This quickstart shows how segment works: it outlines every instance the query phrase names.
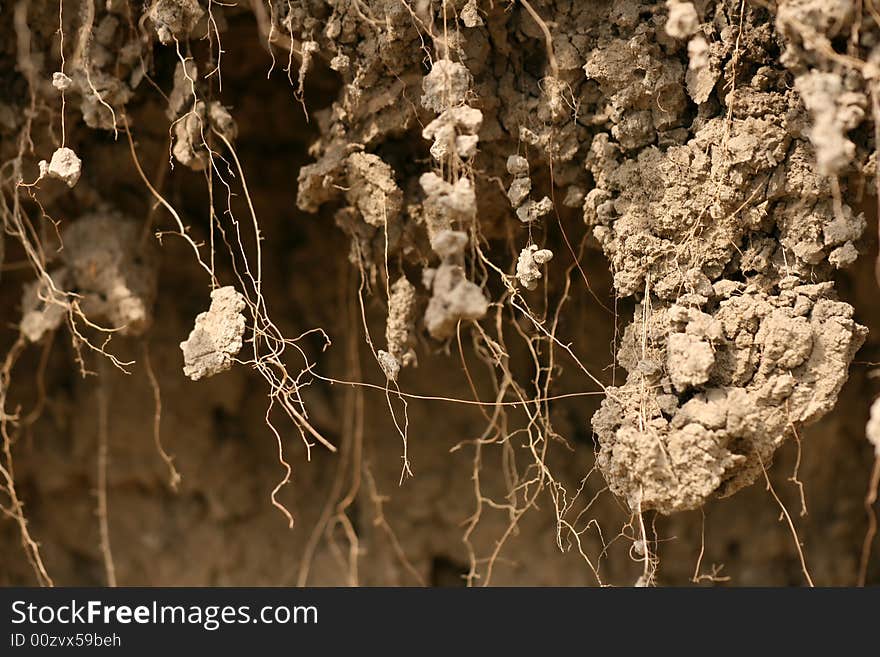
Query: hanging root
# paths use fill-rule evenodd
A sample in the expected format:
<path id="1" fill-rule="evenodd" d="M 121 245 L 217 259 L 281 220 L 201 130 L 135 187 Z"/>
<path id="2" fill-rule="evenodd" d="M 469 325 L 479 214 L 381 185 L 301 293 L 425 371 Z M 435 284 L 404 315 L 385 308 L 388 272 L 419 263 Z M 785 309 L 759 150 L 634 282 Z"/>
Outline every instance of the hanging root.
<path id="1" fill-rule="evenodd" d="M 0 438 L 2 438 L 2 458 L 0 458 L 0 492 L 7 500 L 0 504 L 0 512 L 18 524 L 21 543 L 28 561 L 36 576 L 38 583 L 42 586 L 54 586 L 53 580 L 49 575 L 44 564 L 38 543 L 31 535 L 24 513 L 24 504 L 17 491 L 15 483 L 15 470 L 12 449 L 15 441 L 18 417 L 17 413 L 9 413 L 7 409 L 8 395 L 12 371 L 18 358 L 27 344 L 21 335 L 7 354 L 0 371 Z"/>
<path id="2" fill-rule="evenodd" d="M 161 425 L 162 403 L 159 383 L 152 366 L 148 342 L 143 340 L 143 349 L 144 367 L 153 393 L 155 409 L 153 423 L 153 431 L 154 443 L 158 454 L 167 467 L 169 475 L 169 486 L 176 493 L 182 477 L 174 465 L 172 457 L 167 453 L 162 444 L 161 435 Z"/>
<path id="3" fill-rule="evenodd" d="M 109 422 L 107 369 L 100 360 L 97 396 L 98 407 L 97 414 L 97 485 L 96 489 L 97 505 L 96 513 L 99 523 L 100 549 L 104 566 L 107 586 L 116 587 L 117 583 L 115 565 L 113 558 L 110 539 L 110 530 L 108 500 L 108 484 L 107 480 L 109 455 Z"/>

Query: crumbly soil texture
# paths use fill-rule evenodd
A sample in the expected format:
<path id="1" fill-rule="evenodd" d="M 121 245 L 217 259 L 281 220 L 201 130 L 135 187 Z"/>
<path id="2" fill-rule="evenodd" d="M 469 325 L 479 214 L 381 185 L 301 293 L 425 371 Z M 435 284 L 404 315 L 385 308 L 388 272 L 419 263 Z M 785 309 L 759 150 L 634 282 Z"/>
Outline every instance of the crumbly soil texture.
<path id="1" fill-rule="evenodd" d="M 880 406 L 870 409 L 880 387 L 877 145 L 880 121 L 880 2 L 865 0 L 9 0 L 0 17 L 0 585 L 844 585 L 880 583 L 876 506 L 880 465 Z"/>

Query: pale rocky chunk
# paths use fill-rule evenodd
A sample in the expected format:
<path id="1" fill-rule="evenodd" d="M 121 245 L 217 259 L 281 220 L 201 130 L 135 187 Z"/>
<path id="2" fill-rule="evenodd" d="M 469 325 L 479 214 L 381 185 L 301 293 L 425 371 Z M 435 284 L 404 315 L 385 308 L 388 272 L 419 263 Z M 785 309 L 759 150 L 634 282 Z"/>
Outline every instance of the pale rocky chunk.
<path id="1" fill-rule="evenodd" d="M 553 257 L 552 251 L 545 249 L 539 249 L 537 245 L 532 244 L 522 249 L 518 258 L 516 269 L 516 275 L 518 280 L 526 289 L 531 290 L 536 289 L 538 280 L 542 278 L 541 265 L 550 261 Z"/>
<path id="2" fill-rule="evenodd" d="M 623 29 L 587 54 L 584 72 L 599 85 L 608 122 L 590 143 L 584 162 L 596 185 L 583 198 L 584 219 L 610 260 L 616 294 L 636 297 L 636 310 L 621 342 L 617 360 L 628 372 L 625 384 L 610 389 L 592 422 L 600 444 L 598 463 L 611 489 L 637 510 L 655 509 L 665 513 L 700 507 L 713 496 L 727 496 L 756 480 L 795 427 L 817 420 L 832 409 L 867 330 L 854 321 L 852 307 L 837 300 L 829 278 L 834 268 L 848 265 L 857 257 L 856 244 L 865 227 L 864 218 L 850 206 L 852 190 L 835 197 L 832 175 L 851 171 L 862 148 L 850 135 L 864 122 L 868 105 L 864 79 L 815 65 L 824 57 L 815 39 L 844 37 L 851 31 L 854 3 L 805 0 L 778 3 L 775 25 L 783 39 L 766 29 L 756 13 L 738 15 L 744 29 L 722 28 L 718 20 L 732 4 L 707 12 L 705 4 L 669 0 L 665 34 L 688 42 L 686 72 L 681 42 L 670 49 L 670 39 L 646 40 Z M 725 85 L 729 62 L 737 51 L 752 71 L 735 85 Z M 780 44 L 787 49 L 777 64 L 767 61 L 766 52 Z M 685 90 L 699 107 L 693 120 L 687 118 Z M 633 25 L 640 24 L 639 12 L 632 12 Z"/>
<path id="3" fill-rule="evenodd" d="M 444 259 L 454 258 L 463 253 L 467 243 L 467 235 L 464 231 L 440 230 L 431 240 L 431 244 L 432 248 L 437 255 Z"/>
<path id="4" fill-rule="evenodd" d="M 59 327 L 73 304 L 91 322 L 127 335 L 142 335 L 152 323 L 152 309 L 156 293 L 157 275 L 155 254 L 151 243 L 140 243 L 140 224 L 114 212 L 99 212 L 82 217 L 65 228 L 61 234 L 63 248 L 60 253 L 63 265 L 50 273 L 55 292 L 46 281 L 35 281 L 25 287 L 22 301 L 23 315 L 20 325 L 21 332 L 31 341 L 37 341 L 46 333 Z"/>
<path id="5" fill-rule="evenodd" d="M 60 180 L 65 183 L 68 187 L 74 187 L 80 178 L 82 169 L 82 163 L 80 159 L 72 149 L 63 147 L 56 150 L 53 154 L 51 160 L 47 164 L 45 160 L 39 162 L 41 177 L 48 177 Z"/>
<path id="6" fill-rule="evenodd" d="M 417 299 L 415 288 L 405 276 L 401 276 L 390 288 L 391 293 L 388 303 L 388 315 L 385 334 L 388 352 L 379 351 L 379 354 L 386 353 L 401 367 L 416 364 L 416 355 L 413 346 L 415 342 L 415 326 Z M 390 370 L 386 369 L 386 374 L 394 368 Z M 396 375 L 390 378 L 396 379 Z"/>
<path id="7" fill-rule="evenodd" d="M 637 37 L 633 39 L 614 38 L 606 40 L 589 52 L 583 67 L 587 78 L 597 82 L 605 98 L 611 123 L 611 133 L 624 150 L 631 151 L 648 145 L 656 139 L 658 131 L 678 127 L 687 103 L 684 86 L 684 67 L 678 59 L 667 57 L 657 42 Z M 655 102 L 662 97 L 662 103 Z"/>
<path id="8" fill-rule="evenodd" d="M 517 210 L 516 214 L 520 221 L 524 223 L 531 223 L 550 213 L 553 209 L 553 205 L 551 200 L 545 196 L 541 200 L 536 202 L 530 199 L 525 201 Z"/>
<path id="9" fill-rule="evenodd" d="M 425 77 L 422 82 L 423 94 L 421 100 L 422 106 L 440 113 L 447 109 L 464 103 L 471 84 L 471 74 L 463 64 L 446 59 L 438 59 L 434 63 L 430 72 Z"/>
<path id="10" fill-rule="evenodd" d="M 208 166 L 209 160 L 204 134 L 209 128 L 207 121 L 206 106 L 203 101 L 197 101 L 195 108 L 173 123 L 174 141 L 172 152 L 177 161 L 195 171 L 202 171 Z"/>
<path id="11" fill-rule="evenodd" d="M 466 177 L 459 178 L 455 183 L 449 183 L 434 172 L 428 172 L 421 175 L 419 179 L 420 185 L 427 197 L 426 204 L 449 222 L 469 220 L 476 211 L 476 197 L 474 187 L 470 180 Z"/>
<path id="12" fill-rule="evenodd" d="M 478 11 L 477 0 L 468 0 L 467 2 L 461 10 L 459 16 L 464 25 L 469 28 L 482 26 L 484 23 Z"/>
<path id="13" fill-rule="evenodd" d="M 685 77 L 687 90 L 693 101 L 698 104 L 704 103 L 709 99 L 720 76 L 721 71 L 718 62 L 713 58 L 710 45 L 702 35 L 698 34 L 688 41 L 688 69 Z"/>
<path id="14" fill-rule="evenodd" d="M 666 33 L 675 38 L 683 39 L 688 37 L 695 33 L 699 27 L 699 21 L 696 9 L 691 2 L 683 2 L 679 0 L 667 0 L 668 18 L 665 27 Z"/>
<path id="15" fill-rule="evenodd" d="M 395 182 L 391 167 L 375 154 L 357 152 L 349 156 L 346 162 L 349 189 L 346 193 L 347 201 L 359 211 L 367 224 L 377 227 L 389 225 L 397 219 L 401 211 L 403 196 L 402 192 Z"/>
<path id="16" fill-rule="evenodd" d="M 711 312 L 665 304 L 653 298 L 649 311 L 639 303 L 633 321 L 625 330 L 618 359 L 628 373 L 625 385 L 607 390 L 607 397 L 592 421 L 600 443 L 598 462 L 612 490 L 627 500 L 632 507 L 669 513 L 701 506 L 712 496 L 726 496 L 753 482 L 770 462 L 776 449 L 790 435 L 792 425 L 814 422 L 832 409 L 848 374 L 849 363 L 865 339 L 866 329 L 852 320 L 853 308 L 835 299 L 831 283 L 802 284 L 793 275 L 779 282 L 779 294 L 770 294 L 742 284 L 714 285 L 721 299 Z"/>
<path id="17" fill-rule="evenodd" d="M 62 324 L 69 310 L 69 306 L 66 296 L 62 292 L 68 284 L 68 272 L 64 267 L 49 273 L 53 285 L 42 279 L 34 281 L 25 285 L 22 297 L 22 318 L 19 325 L 21 333 L 31 342 L 37 342 L 46 334 L 52 332 Z"/>
<path id="18" fill-rule="evenodd" d="M 349 69 L 351 64 L 350 59 L 348 56 L 340 53 L 334 56 L 330 61 L 330 68 L 335 71 L 339 72 L 343 72 Z"/>
<path id="19" fill-rule="evenodd" d="M 53 73 L 52 86 L 57 90 L 63 92 L 70 88 L 73 84 L 73 80 L 63 72 L 57 71 Z"/>
<path id="20" fill-rule="evenodd" d="M 154 0 L 149 9 L 147 15 L 153 24 L 161 44 L 170 44 L 176 40 L 185 40 L 191 33 L 205 13 L 197 0 Z"/>
<path id="21" fill-rule="evenodd" d="M 198 78 L 198 67 L 194 60 L 188 58 L 183 62 L 178 62 L 174 72 L 172 89 L 168 97 L 168 106 L 166 110 L 166 115 L 171 122 L 193 107 L 193 87 Z"/>
<path id="22" fill-rule="evenodd" d="M 70 283 L 76 289 L 79 307 L 86 317 L 126 335 L 142 335 L 151 324 L 157 283 L 157 264 L 153 243 L 141 240 L 141 223 L 114 212 L 98 212 L 80 218 L 62 231 L 63 248 L 61 255 L 66 267 Z"/>
<path id="23" fill-rule="evenodd" d="M 194 106 L 189 104 L 189 100 L 185 97 L 182 101 L 172 93 L 167 112 L 170 117 L 176 112 L 187 110 L 179 119 L 174 120 L 173 131 L 175 137 L 172 152 L 177 161 L 195 171 L 202 171 L 209 165 L 210 157 L 206 143 L 206 134 L 214 130 L 231 142 L 237 137 L 237 125 L 228 110 L 216 100 L 207 104 L 203 101 L 197 101 Z M 182 102 L 183 106 L 178 105 Z"/>
<path id="24" fill-rule="evenodd" d="M 829 253 L 828 260 L 831 265 L 839 269 L 847 267 L 855 262 L 858 257 L 858 251 L 852 242 L 846 242 L 843 246 L 836 248 Z"/>
<path id="25" fill-rule="evenodd" d="M 507 160 L 506 165 L 507 171 L 517 177 L 528 176 L 529 172 L 529 165 L 527 159 L 518 155 L 510 155 Z"/>
<path id="26" fill-rule="evenodd" d="M 479 141 L 477 134 L 482 124 L 483 116 L 480 110 L 465 106 L 459 106 L 446 110 L 424 128 L 421 135 L 426 139 L 433 140 L 430 151 L 435 160 L 440 161 L 454 151 L 459 157 L 464 158 L 472 157 Z"/>
<path id="27" fill-rule="evenodd" d="M 388 380 L 396 383 L 401 366 L 401 363 L 390 353 L 380 349 L 376 352 L 377 359 L 382 370 Z"/>
<path id="28" fill-rule="evenodd" d="M 679 391 L 684 391 L 690 387 L 702 385 L 708 381 L 710 372 L 715 362 L 712 346 L 707 342 L 695 336 L 682 333 L 673 333 L 668 336 L 667 347 L 667 369 L 673 385 Z"/>
<path id="29" fill-rule="evenodd" d="M 234 141 L 238 134 L 238 127 L 229 110 L 220 103 L 216 101 L 211 101 L 208 106 L 208 117 L 212 127 L 218 131 L 225 138 L 230 141 Z"/>
<path id="30" fill-rule="evenodd" d="M 531 190 L 531 179 L 527 177 L 517 177 L 511 184 L 507 192 L 508 198 L 513 208 L 519 208 L 527 199 Z"/>
<path id="31" fill-rule="evenodd" d="M 428 305 L 424 318 L 425 325 L 431 336 L 437 339 L 445 339 L 454 335 L 459 321 L 477 320 L 484 317 L 488 309 L 488 301 L 479 286 L 467 280 L 463 269 L 460 265 L 444 263 L 436 271 L 431 279 L 433 294 Z"/>
<path id="32" fill-rule="evenodd" d="M 847 133 L 859 125 L 865 117 L 867 100 L 863 93 L 848 91 L 840 74 L 821 72 L 813 70 L 795 78 L 795 88 L 800 95 L 812 118 L 812 125 L 809 131 L 809 137 L 816 149 L 817 170 L 828 175 L 835 175 L 851 162 L 855 154 L 855 144 L 848 138 Z"/>
<path id="33" fill-rule="evenodd" d="M 245 329 L 245 318 L 242 312 L 246 305 L 245 299 L 232 285 L 212 290 L 210 309 L 196 316 L 195 325 L 187 340 L 180 344 L 184 359 L 184 374 L 194 381 L 211 376 L 230 369 L 234 362 L 234 358 L 242 348 Z"/>

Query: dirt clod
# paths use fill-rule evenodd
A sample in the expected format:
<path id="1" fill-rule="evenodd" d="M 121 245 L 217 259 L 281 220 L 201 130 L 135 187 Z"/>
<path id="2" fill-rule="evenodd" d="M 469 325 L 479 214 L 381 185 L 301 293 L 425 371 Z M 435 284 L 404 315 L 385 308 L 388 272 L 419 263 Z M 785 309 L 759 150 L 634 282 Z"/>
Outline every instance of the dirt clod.
<path id="1" fill-rule="evenodd" d="M 415 324 L 417 305 L 417 297 L 415 288 L 403 275 L 391 286 L 391 295 L 388 301 L 388 316 L 386 324 L 385 336 L 389 354 L 400 367 L 414 365 L 417 361 L 415 349 Z"/>
<path id="2" fill-rule="evenodd" d="M 92 322 L 109 322 L 108 327 L 125 335 L 141 335 L 151 326 L 157 281 L 157 263 L 153 245 L 140 241 L 140 224 L 116 212 L 108 211 L 83 216 L 63 231 L 62 238 L 65 247 L 61 254 L 75 292 L 76 304 Z"/>
<path id="3" fill-rule="evenodd" d="M 52 84 L 55 89 L 59 91 L 65 91 L 71 87 L 73 83 L 73 80 L 63 72 L 58 71 L 53 73 Z"/>
<path id="4" fill-rule="evenodd" d="M 195 320 L 195 325 L 186 341 L 179 344 L 184 358 L 184 374 L 194 381 L 213 376 L 230 369 L 234 363 L 234 358 L 242 348 L 245 328 L 245 318 L 242 312 L 246 305 L 245 298 L 232 285 L 215 289 L 211 293 L 211 304 L 209 310 L 198 315 Z"/>
<path id="5" fill-rule="evenodd" d="M 480 287 L 466 279 L 464 271 L 460 265 L 444 263 L 434 273 L 432 281 L 432 294 L 424 318 L 425 326 L 434 339 L 445 339 L 453 336 L 459 321 L 472 321 L 482 319 L 487 312 L 489 303 Z"/>
<path id="6" fill-rule="evenodd" d="M 147 13 L 154 26 L 160 42 L 167 45 L 172 43 L 176 40 L 185 40 L 193 30 L 198 22 L 204 15 L 204 11 L 197 0 L 154 0 Z"/>
<path id="7" fill-rule="evenodd" d="M 363 153 L 353 153 L 347 160 L 347 170 L 350 188 L 346 193 L 350 203 L 358 209 L 367 224 L 378 227 L 386 226 L 395 221 L 401 211 L 402 193 L 394 181 L 392 169 L 376 155 Z"/>
<path id="8" fill-rule="evenodd" d="M 45 335 L 59 328 L 63 323 L 69 309 L 69 305 L 63 291 L 67 283 L 67 269 L 55 270 L 50 276 L 51 284 L 46 280 L 34 281 L 25 286 L 22 297 L 22 316 L 19 326 L 22 334 L 31 342 L 38 342 Z"/>
<path id="9" fill-rule="evenodd" d="M 689 37 L 695 33 L 699 27 L 699 22 L 697 12 L 694 6 L 691 2 L 682 2 L 678 0 L 667 0 L 667 6 L 669 14 L 665 27 L 666 32 L 671 36 L 682 39 Z"/>
<path id="10" fill-rule="evenodd" d="M 447 109 L 464 103 L 471 84 L 471 74 L 463 64 L 446 59 L 440 59 L 435 61 L 430 71 L 425 77 L 422 84 L 423 93 L 421 102 L 424 107 L 440 113 Z"/>
<path id="11" fill-rule="evenodd" d="M 521 204 L 517 210 L 516 214 L 520 221 L 524 223 L 531 223 L 550 213 L 553 209 L 553 205 L 551 200 L 545 196 L 541 200 L 536 202 L 530 199 Z"/>
<path id="12" fill-rule="evenodd" d="M 74 187 L 78 181 L 80 177 L 82 169 L 82 163 L 80 159 L 72 149 L 64 147 L 56 150 L 48 164 L 44 161 L 40 162 L 41 175 L 45 175 L 62 181 L 69 187 Z"/>
<path id="13" fill-rule="evenodd" d="M 305 585 L 680 584 L 730 579 L 736 584 L 847 583 L 878 580 L 877 559 L 854 563 L 865 532 L 865 485 L 874 465 L 863 440 L 869 404 L 880 392 L 878 340 L 864 328 L 877 323 L 875 267 L 880 34 L 873 3 L 838 0 L 528 0 L 325 0 L 221 2 L 167 0 L 52 3 L 19 1 L 0 14 L 0 301 L 10 318 L 0 325 L 0 583 Z M 877 403 L 866 430 L 880 455 Z"/>
<path id="14" fill-rule="evenodd" d="M 542 277 L 541 265 L 550 261 L 553 257 L 552 251 L 545 249 L 539 249 L 537 245 L 532 244 L 522 250 L 518 258 L 516 269 L 517 280 L 528 290 L 533 290 L 537 288 L 537 283 Z"/>

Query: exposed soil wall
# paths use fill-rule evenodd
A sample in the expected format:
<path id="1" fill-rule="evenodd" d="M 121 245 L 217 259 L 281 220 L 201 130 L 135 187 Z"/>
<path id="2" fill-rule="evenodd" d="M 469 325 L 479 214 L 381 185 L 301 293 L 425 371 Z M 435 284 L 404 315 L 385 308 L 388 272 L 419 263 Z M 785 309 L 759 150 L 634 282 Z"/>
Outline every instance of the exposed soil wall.
<path id="1" fill-rule="evenodd" d="M 219 3 L 190 0 L 21 2 L 0 13 L 0 245 L 0 395 L 2 584 L 297 585 L 852 584 L 880 579 L 865 500 L 876 485 L 875 449 L 865 430 L 877 386 L 875 122 L 879 17 L 872 4 L 830 0 L 653 2 L 323 0 Z"/>

